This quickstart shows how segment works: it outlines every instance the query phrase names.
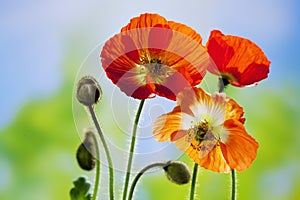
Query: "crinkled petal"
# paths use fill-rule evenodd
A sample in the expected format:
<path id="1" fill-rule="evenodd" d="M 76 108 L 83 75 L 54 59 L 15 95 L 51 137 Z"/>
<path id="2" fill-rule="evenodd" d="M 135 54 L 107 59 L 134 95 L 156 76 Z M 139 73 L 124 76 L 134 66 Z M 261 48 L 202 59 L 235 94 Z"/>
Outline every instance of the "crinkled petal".
<path id="1" fill-rule="evenodd" d="M 158 24 L 151 28 L 150 30 L 148 40 L 148 44 L 150 48 L 149 51 L 155 54 L 158 54 L 163 50 L 167 49 L 169 45 L 171 40 L 172 40 L 173 32 L 170 28 L 168 24 Z"/>
<path id="2" fill-rule="evenodd" d="M 196 31 L 189 27 L 183 24 L 170 21 L 169 24 L 170 27 L 173 31 L 173 36 L 167 51 L 177 54 L 181 57 L 178 59 L 174 59 L 174 63 L 170 63 L 172 68 L 176 69 L 184 67 L 184 68 L 187 73 L 182 73 L 190 75 L 187 78 L 194 81 L 190 82 L 193 86 L 199 84 L 205 75 L 207 67 L 214 65 L 205 49 L 202 45 L 202 39 L 200 35 Z"/>
<path id="3" fill-rule="evenodd" d="M 222 146 L 221 144 L 221 149 L 224 157 L 231 169 L 235 169 L 238 171 L 242 171 L 248 168 L 252 163 L 256 157 L 257 153 L 257 150 L 259 146 L 255 139 L 250 136 L 246 131 L 242 123 L 236 120 L 229 120 L 225 121 L 223 135 L 221 140 Z"/>
<path id="4" fill-rule="evenodd" d="M 168 21 L 163 17 L 157 14 L 145 13 L 146 14 L 141 14 L 140 16 L 132 18 L 128 24 L 129 25 L 124 26 L 121 30 L 121 32 L 127 31 L 133 29 L 141 28 L 154 27 L 159 24 L 162 25 L 164 25 L 168 23 Z"/>
<path id="5" fill-rule="evenodd" d="M 176 137 L 177 140 L 174 141 L 175 146 L 180 150 L 184 152 L 186 152 L 187 155 L 192 158 L 192 159 L 197 157 L 198 160 L 199 155 L 195 156 L 193 155 L 200 152 L 198 150 L 196 153 L 197 147 L 192 145 L 197 143 L 194 137 L 190 132 L 186 131 L 185 135 L 179 132 L 180 136 L 181 137 Z"/>
<path id="6" fill-rule="evenodd" d="M 173 21 L 169 21 L 168 24 L 172 30 L 173 30 L 187 36 L 192 39 L 196 42 L 202 46 L 202 38 L 196 31 L 189 27 L 181 23 L 178 23 Z M 179 34 L 178 37 L 180 37 Z"/>
<path id="7" fill-rule="evenodd" d="M 181 131 L 185 131 L 189 129 L 191 125 L 190 121 L 193 117 L 185 113 L 181 112 L 181 108 L 178 106 L 176 107 L 175 107 L 173 111 L 167 114 L 165 114 L 157 118 L 153 124 L 152 131 L 153 129 L 153 135 L 156 140 L 160 142 L 169 142 L 180 138 L 180 137 L 184 137 L 183 136 Z M 180 132 L 180 136 L 179 135 L 175 135 L 179 132 Z"/>
<path id="8" fill-rule="evenodd" d="M 221 144 L 217 145 L 206 155 L 206 156 L 201 159 L 197 160 L 197 162 L 198 164 L 206 169 L 211 170 L 217 172 L 224 172 L 226 173 L 231 171 L 231 169 L 229 165 L 227 163 L 222 153 L 220 146 Z"/>
<path id="9" fill-rule="evenodd" d="M 205 119 L 205 120 L 211 124 L 211 126 L 217 126 L 223 123 L 225 118 L 226 106 L 226 98 L 225 94 L 221 93 L 218 93 L 211 96 L 210 94 L 206 93 L 203 89 L 199 88 L 186 88 L 185 90 L 178 94 L 177 98 L 178 106 L 179 104 L 186 113 L 190 112 L 201 121 Z"/>
<path id="10" fill-rule="evenodd" d="M 227 97 L 226 110 L 225 120 L 231 119 L 235 119 L 241 122 L 242 123 L 246 122 L 245 121 L 245 117 L 244 119 L 243 116 L 244 112 L 242 107 L 237 104 L 237 102 L 232 99 Z"/>
<path id="11" fill-rule="evenodd" d="M 213 64 L 208 54 L 201 44 L 202 38 L 191 28 L 182 24 L 168 21 L 160 15 L 146 13 L 132 19 L 129 24 L 121 29 L 121 33 L 114 36 L 106 42 L 100 55 L 103 68 L 104 68 L 108 77 L 126 94 L 139 99 L 152 97 L 156 94 L 170 99 L 175 100 L 177 94 L 185 88 L 194 86 L 200 83 L 205 73 L 208 66 Z M 159 69 L 157 72 L 151 68 L 151 64 L 159 63 L 164 66 L 163 70 Z"/>
<path id="12" fill-rule="evenodd" d="M 259 81 L 267 78 L 269 71 L 270 62 L 267 58 L 263 51 L 254 43 L 247 39 L 243 38 L 237 36 L 227 35 L 226 36 L 217 30 L 213 30 L 206 45 L 208 52 L 214 61 L 217 67 L 210 66 L 208 69 L 210 72 L 218 75 L 223 74 L 227 77 L 232 77 L 229 81 L 236 86 L 245 86 L 254 84 Z"/>
<path id="13" fill-rule="evenodd" d="M 202 144 L 199 144 L 193 137 L 191 142 L 191 137 L 185 136 L 185 138 L 181 138 L 181 139 L 174 142 L 178 149 L 182 150 L 180 151 L 185 151 L 186 153 L 193 161 L 206 169 L 211 170 L 217 172 L 230 172 L 230 168 L 222 154 L 219 143 L 214 143 L 212 148 L 208 151 L 204 153 L 203 151 Z"/>
<path id="14" fill-rule="evenodd" d="M 211 100 L 211 99 L 210 95 L 200 88 L 187 88 L 177 95 L 177 99 L 176 99 L 179 106 L 181 106 L 184 111 L 188 111 L 192 113 L 194 116 L 198 116 L 201 114 L 201 110 L 207 110 L 206 106 Z"/>
<path id="15" fill-rule="evenodd" d="M 177 100 L 176 99 L 177 94 L 187 87 L 191 87 L 191 83 L 182 75 L 182 73 L 175 71 L 174 73 L 167 78 L 165 82 L 159 85 L 157 83 L 156 87 L 156 91 L 158 95 L 166 97 L 169 99 L 173 100 Z"/>
<path id="16" fill-rule="evenodd" d="M 144 13 L 137 17 L 131 19 L 129 24 L 125 26 L 121 29 L 121 33 L 129 35 L 133 40 L 138 50 L 139 49 L 148 48 L 152 54 L 159 54 L 161 50 L 165 50 L 168 46 L 172 37 L 172 31 L 169 26 L 167 20 L 163 17 L 157 14 Z"/>
<path id="17" fill-rule="evenodd" d="M 155 96 L 155 90 L 154 92 L 155 87 L 153 84 L 149 83 L 145 84 L 145 83 L 140 81 L 138 77 L 140 75 L 134 72 L 136 70 L 131 70 L 118 79 L 119 80 L 115 83 L 126 95 L 131 96 L 134 98 L 141 99 L 151 98 Z"/>
<path id="18" fill-rule="evenodd" d="M 117 34 L 106 42 L 100 54 L 102 65 L 106 72 L 108 77 L 114 82 L 112 83 L 117 83 L 122 76 L 128 72 L 133 70 L 136 66 L 137 63 L 139 59 L 139 54 L 133 41 L 131 38 L 125 35 Z"/>

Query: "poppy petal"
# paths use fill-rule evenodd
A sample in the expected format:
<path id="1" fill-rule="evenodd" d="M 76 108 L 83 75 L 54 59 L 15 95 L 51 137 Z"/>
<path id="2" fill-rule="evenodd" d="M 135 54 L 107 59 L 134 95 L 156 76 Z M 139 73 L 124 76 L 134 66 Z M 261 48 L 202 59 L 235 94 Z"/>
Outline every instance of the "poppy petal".
<path id="1" fill-rule="evenodd" d="M 223 123 L 224 122 L 226 110 L 225 111 L 226 102 L 226 98 L 225 94 L 219 93 L 216 94 L 212 96 L 205 92 L 203 89 L 199 88 L 186 88 L 184 91 L 178 94 L 177 99 L 178 105 L 180 105 L 184 111 L 188 113 L 188 111 L 192 112 L 194 117 L 195 116 L 196 116 L 201 119 L 206 119 L 211 125 L 212 126 L 217 126 Z"/>
<path id="2" fill-rule="evenodd" d="M 195 158 L 195 159 L 199 157 L 198 155 L 199 151 L 197 142 L 194 137 L 190 132 L 186 131 L 186 134 L 182 135 L 184 134 L 179 133 L 181 137 L 178 137 L 177 140 L 174 141 L 175 146 L 180 150 L 184 152 L 186 152 L 187 155 L 193 159 Z M 196 153 L 196 157 L 195 155 Z"/>
<path id="3" fill-rule="evenodd" d="M 257 154 L 258 144 L 246 131 L 242 123 L 236 120 L 229 120 L 225 121 L 223 135 L 221 141 L 221 149 L 224 157 L 231 169 L 235 169 L 238 171 L 242 171 L 248 168 L 252 163 L 256 157 Z"/>
<path id="4" fill-rule="evenodd" d="M 224 172 L 226 173 L 231 171 L 231 169 L 229 165 L 227 163 L 222 153 L 220 146 L 220 144 L 218 145 L 216 145 L 215 148 L 211 151 L 204 157 L 198 160 L 198 164 L 206 169 L 211 170 L 217 172 Z"/>
<path id="5" fill-rule="evenodd" d="M 202 42 L 202 38 L 196 31 L 189 27 L 183 24 L 171 21 L 169 21 L 168 24 L 171 29 L 182 34 L 187 36 L 195 41 L 199 44 L 203 43 Z"/>
<path id="6" fill-rule="evenodd" d="M 121 41 L 124 45 L 125 49 L 124 47 L 124 52 L 128 57 L 128 58 L 132 60 L 133 62 L 138 63 L 140 62 L 140 55 L 138 50 L 136 46 L 135 45 L 134 41 L 132 39 L 129 35 L 122 34 L 121 37 Z"/>
<path id="7" fill-rule="evenodd" d="M 245 121 L 245 118 L 243 118 L 243 114 L 244 114 L 243 108 L 236 103 L 237 102 L 230 98 L 227 98 L 228 102 L 226 104 L 226 113 L 225 120 L 230 119 L 235 119 L 241 122 L 242 123 L 246 122 Z"/>
<path id="8" fill-rule="evenodd" d="M 176 106 L 173 111 L 167 114 L 165 114 L 157 118 L 153 124 L 152 131 L 153 131 L 153 135 L 156 140 L 160 142 L 169 142 L 174 140 L 174 138 L 178 139 L 179 135 L 175 136 L 177 132 L 183 130 L 188 130 L 190 127 L 190 121 L 193 117 L 185 113 L 182 113 L 181 110 L 180 106 Z"/>
<path id="9" fill-rule="evenodd" d="M 200 35 L 195 31 L 191 28 L 183 24 L 170 21 L 169 24 L 170 27 L 173 31 L 173 36 L 168 48 L 168 52 L 176 54 L 180 56 L 178 59 L 170 59 L 175 62 L 169 64 L 172 68 L 178 70 L 181 66 L 185 66 L 185 72 L 187 73 L 182 73 L 183 75 L 187 74 L 190 76 L 184 77 L 193 85 L 197 85 L 203 78 L 205 74 L 208 67 L 214 65 L 213 61 L 211 60 L 209 55 L 206 51 L 202 44 L 202 39 Z M 165 55 L 168 57 L 173 55 Z"/>
<path id="10" fill-rule="evenodd" d="M 268 77 L 269 69 L 269 63 L 258 63 L 258 59 L 256 62 L 253 62 L 250 64 L 248 66 L 243 72 L 240 72 L 240 77 L 237 81 L 233 81 L 232 84 L 233 85 L 240 87 L 248 85 L 254 85 L 261 80 L 262 80 Z"/>
<path id="11" fill-rule="evenodd" d="M 137 52 L 135 52 L 136 48 L 132 40 L 128 37 L 124 35 L 118 34 L 117 34 L 106 42 L 100 54 L 102 65 L 106 72 L 107 72 L 108 68 L 111 68 L 111 73 L 107 74 L 113 76 L 114 72 L 118 78 L 128 71 L 134 68 L 137 63 L 135 62 L 137 59 Z M 117 80 L 113 80 L 114 84 Z"/>
<path id="12" fill-rule="evenodd" d="M 196 163 L 205 168 L 216 172 L 230 172 L 230 168 L 223 156 L 220 147 L 218 143 L 213 145 L 215 146 L 214 147 L 204 155 L 201 149 L 201 144 L 200 144 L 194 139 L 186 135 L 185 137 L 180 139 L 180 140 L 175 141 L 174 143 L 178 149 L 182 150 L 180 151 L 185 151 L 188 156 Z"/>
<path id="13" fill-rule="evenodd" d="M 165 18 L 157 14 L 146 13 L 131 19 L 129 24 L 128 24 L 121 29 L 121 33 L 125 33 L 129 35 L 133 40 L 137 48 L 137 49 L 152 48 L 157 50 L 156 54 L 162 49 L 166 49 L 170 40 L 172 36 L 172 31 L 169 31 L 169 27 L 168 22 Z M 167 39 L 166 41 L 162 42 L 164 38 L 162 35 L 158 38 L 158 34 L 163 34 Z M 156 40 L 159 39 L 159 41 Z"/>
<path id="14" fill-rule="evenodd" d="M 140 16 L 132 18 L 128 24 L 121 29 L 121 32 L 127 31 L 133 29 L 145 28 L 150 27 L 154 27 L 159 24 L 162 25 L 164 25 L 168 23 L 168 21 L 163 17 L 157 14 L 147 13 L 143 14 L 140 15 Z"/>
<path id="15" fill-rule="evenodd" d="M 195 86 L 201 82 L 208 66 L 213 64 L 207 52 L 201 44 L 202 40 L 201 36 L 189 27 L 179 23 L 173 22 L 169 22 L 160 15 L 146 13 L 132 19 L 129 24 L 125 26 L 121 29 L 121 33 L 114 36 L 106 42 L 100 55 L 103 68 L 105 69 L 107 75 L 123 92 L 135 98 L 149 98 L 158 95 L 174 100 L 176 99 L 176 95 L 186 87 Z"/>
<path id="16" fill-rule="evenodd" d="M 145 84 L 147 85 L 142 84 L 135 80 L 136 76 L 137 75 L 128 75 L 132 73 L 128 73 L 120 79 L 119 80 L 116 84 L 126 95 L 131 96 L 134 98 L 139 99 L 144 99 L 156 97 L 154 92 L 153 87 L 151 84 Z M 126 77 L 127 75 L 129 76 L 127 77 Z"/>
<path id="17" fill-rule="evenodd" d="M 165 82 L 159 85 L 156 85 L 156 91 L 158 95 L 167 97 L 167 98 L 172 100 L 176 100 L 176 95 L 185 88 L 187 87 L 191 87 L 191 85 L 189 81 L 180 73 L 178 71 L 174 71 L 172 75 L 168 76 L 168 77 Z"/>
<path id="18" fill-rule="evenodd" d="M 254 43 L 247 39 L 236 36 L 228 35 L 225 36 L 221 31 L 213 30 L 206 45 L 208 52 L 216 64 L 217 68 L 209 66 L 208 70 L 212 73 L 219 75 L 220 73 L 227 74 L 230 78 L 232 75 L 231 83 L 236 86 L 242 86 L 251 85 L 263 79 L 267 78 L 269 72 L 269 68 L 270 62 L 265 55 L 261 49 Z"/>
<path id="19" fill-rule="evenodd" d="M 215 30 L 211 31 L 209 39 L 206 45 L 207 49 L 207 50 L 209 54 L 215 62 L 216 66 L 211 66 L 211 67 L 207 69 L 212 73 L 219 75 L 221 71 L 222 72 L 226 72 L 226 68 L 228 64 L 234 55 L 234 48 L 226 44 L 227 43 L 222 41 L 222 36 L 224 36 L 221 32 L 221 31 Z"/>
<path id="20" fill-rule="evenodd" d="M 173 32 L 170 28 L 168 24 L 158 24 L 151 28 L 149 32 L 148 43 L 150 49 L 148 49 L 152 52 L 154 52 L 157 54 L 158 54 L 163 50 L 167 49 L 169 45 L 172 38 Z"/>
<path id="21" fill-rule="evenodd" d="M 206 110 L 207 108 L 205 107 L 206 103 L 211 101 L 210 95 L 200 88 L 187 88 L 177 95 L 177 101 L 178 105 L 180 105 L 184 111 L 189 112 L 191 112 L 194 116 L 198 116 L 202 113 L 201 110 Z"/>

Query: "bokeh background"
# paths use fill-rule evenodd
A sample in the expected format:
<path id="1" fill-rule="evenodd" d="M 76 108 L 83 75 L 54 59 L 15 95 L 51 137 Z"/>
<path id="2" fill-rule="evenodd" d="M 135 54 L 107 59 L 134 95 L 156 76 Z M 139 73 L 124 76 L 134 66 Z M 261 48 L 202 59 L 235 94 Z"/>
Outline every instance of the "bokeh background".
<path id="1" fill-rule="evenodd" d="M 218 29 L 225 33 L 249 38 L 261 47 L 272 62 L 269 77 L 256 87 L 240 89 L 236 88 L 228 88 L 228 94 L 234 97 L 245 109 L 246 128 L 257 140 L 260 144 L 258 155 L 253 165 L 247 170 L 238 174 L 238 199 L 252 199 L 293 200 L 300 199 L 300 125 L 299 121 L 300 108 L 299 104 L 300 90 L 299 68 L 300 64 L 300 25 L 299 21 L 300 3 L 295 0 L 263 0 L 241 1 L 235 0 L 221 1 L 185 0 L 145 1 L 135 0 L 127 1 L 115 0 L 81 1 L 59 0 L 47 1 L 28 0 L 20 1 L 0 1 L 0 54 L 1 60 L 0 85 L 1 89 L 0 140 L 0 200 L 62 200 L 69 199 L 69 191 L 72 186 L 72 181 L 82 174 L 93 182 L 94 172 L 84 172 L 76 165 L 75 152 L 81 141 L 81 126 L 78 121 L 87 119 L 87 115 L 73 102 L 73 88 L 75 81 L 83 73 L 80 68 L 94 52 L 97 47 L 127 24 L 131 18 L 145 12 L 159 13 L 168 19 L 186 24 L 200 33 L 205 43 L 211 30 Z M 188 195 L 190 185 L 180 186 L 174 185 L 167 180 L 162 172 L 158 171 L 145 176 L 138 186 L 136 199 L 148 200 L 159 199 L 185 199 Z M 230 175 L 215 173 L 201 169 L 198 177 L 197 194 L 198 199 L 228 199 L 230 191 Z M 101 112 L 113 113 L 112 104 L 115 100 L 109 99 L 97 107 L 97 111 L 105 127 L 115 127 Z M 126 134 L 122 134 L 122 128 L 117 127 L 112 135 L 119 144 L 127 145 Z M 137 103 L 133 100 L 127 100 L 126 108 L 134 110 Z M 122 176 L 117 172 L 117 192 L 121 191 Z M 146 126 L 151 118 L 143 117 L 142 123 Z M 98 199 L 105 199 L 105 186 Z M 120 121 L 124 124 L 133 120 L 125 117 Z M 182 159 L 192 168 L 190 160 L 183 156 Z M 147 144 L 138 144 L 139 149 L 147 148 Z M 132 128 L 129 122 L 125 128 Z M 103 88 L 114 87 L 108 84 Z"/>

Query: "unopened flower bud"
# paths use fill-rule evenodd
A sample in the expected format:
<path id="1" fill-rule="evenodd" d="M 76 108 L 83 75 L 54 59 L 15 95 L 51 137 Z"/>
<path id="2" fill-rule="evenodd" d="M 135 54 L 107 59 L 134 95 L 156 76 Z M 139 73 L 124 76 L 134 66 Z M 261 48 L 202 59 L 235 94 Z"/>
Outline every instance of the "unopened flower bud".
<path id="1" fill-rule="evenodd" d="M 172 182 L 173 182 L 179 185 L 188 183 L 190 180 L 191 176 L 188 168 L 186 164 L 182 162 L 178 161 L 169 161 L 164 168 L 164 170 L 168 179 Z"/>
<path id="2" fill-rule="evenodd" d="M 77 160 L 78 163 L 81 168 L 88 171 L 94 169 L 96 161 L 95 154 L 96 156 L 96 149 L 95 145 L 96 145 L 93 137 L 93 133 L 89 131 L 89 132 L 86 133 L 85 139 L 82 144 L 78 147 L 76 156 Z"/>
<path id="3" fill-rule="evenodd" d="M 96 103 L 101 99 L 102 95 L 102 91 L 100 86 L 96 80 L 96 79 L 90 76 L 85 76 L 79 80 L 77 87 L 77 91 L 76 96 L 78 101 L 84 105 L 89 106 L 90 106 Z"/>

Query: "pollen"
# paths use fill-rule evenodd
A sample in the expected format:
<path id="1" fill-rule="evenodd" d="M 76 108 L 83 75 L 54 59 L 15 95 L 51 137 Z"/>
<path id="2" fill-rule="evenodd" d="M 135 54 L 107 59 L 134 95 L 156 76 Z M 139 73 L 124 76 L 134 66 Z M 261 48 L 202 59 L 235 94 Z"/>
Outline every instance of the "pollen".
<path id="1" fill-rule="evenodd" d="M 169 76 L 173 74 L 175 70 L 172 69 L 168 66 L 163 64 L 161 60 L 156 58 L 154 58 L 150 59 L 145 57 L 146 58 L 140 59 L 144 61 L 139 65 L 137 67 L 137 71 L 139 74 L 143 82 L 145 83 L 148 81 L 150 81 L 156 84 L 162 84 L 166 81 Z"/>
<path id="2" fill-rule="evenodd" d="M 209 130 L 209 124 L 206 120 L 201 122 L 200 122 L 191 128 L 190 131 L 198 143 L 201 143 L 203 141 L 206 134 Z"/>

